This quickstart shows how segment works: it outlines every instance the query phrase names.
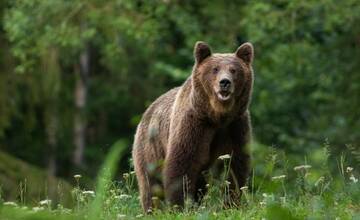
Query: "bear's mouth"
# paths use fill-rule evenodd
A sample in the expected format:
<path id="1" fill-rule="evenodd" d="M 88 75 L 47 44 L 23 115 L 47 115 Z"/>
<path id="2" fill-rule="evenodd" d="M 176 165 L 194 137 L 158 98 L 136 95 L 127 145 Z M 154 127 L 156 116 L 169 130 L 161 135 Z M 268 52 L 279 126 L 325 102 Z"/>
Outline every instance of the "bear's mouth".
<path id="1" fill-rule="evenodd" d="M 231 92 L 229 91 L 219 91 L 217 94 L 219 100 L 221 101 L 225 101 L 229 100 L 231 96 Z"/>

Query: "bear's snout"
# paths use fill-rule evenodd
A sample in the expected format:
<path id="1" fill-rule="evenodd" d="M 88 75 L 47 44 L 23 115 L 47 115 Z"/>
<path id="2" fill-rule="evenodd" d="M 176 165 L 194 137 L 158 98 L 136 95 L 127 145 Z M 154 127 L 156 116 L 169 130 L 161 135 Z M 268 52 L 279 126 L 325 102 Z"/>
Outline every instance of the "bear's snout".
<path id="1" fill-rule="evenodd" d="M 219 79 L 217 89 L 217 96 L 220 101 L 226 101 L 230 99 L 231 95 L 233 92 L 234 87 L 233 82 L 231 78 L 225 75 Z"/>
<path id="2" fill-rule="evenodd" d="M 231 82 L 229 79 L 225 78 L 223 79 L 221 79 L 219 83 L 220 89 L 222 91 L 229 91 L 232 83 Z"/>

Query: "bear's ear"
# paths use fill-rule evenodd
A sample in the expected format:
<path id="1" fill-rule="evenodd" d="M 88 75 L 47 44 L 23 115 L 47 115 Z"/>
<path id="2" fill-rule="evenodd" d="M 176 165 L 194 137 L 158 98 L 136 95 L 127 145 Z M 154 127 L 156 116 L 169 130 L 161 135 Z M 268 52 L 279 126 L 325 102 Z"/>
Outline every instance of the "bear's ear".
<path id="1" fill-rule="evenodd" d="M 211 50 L 209 46 L 205 42 L 199 41 L 197 42 L 196 43 L 194 49 L 194 54 L 195 60 L 197 64 L 200 64 L 203 60 L 211 55 Z"/>
<path id="2" fill-rule="evenodd" d="M 250 64 L 252 63 L 254 55 L 254 51 L 253 47 L 251 43 L 247 42 L 247 43 L 242 44 L 236 51 L 235 53 L 238 58 L 242 59 L 245 63 Z"/>

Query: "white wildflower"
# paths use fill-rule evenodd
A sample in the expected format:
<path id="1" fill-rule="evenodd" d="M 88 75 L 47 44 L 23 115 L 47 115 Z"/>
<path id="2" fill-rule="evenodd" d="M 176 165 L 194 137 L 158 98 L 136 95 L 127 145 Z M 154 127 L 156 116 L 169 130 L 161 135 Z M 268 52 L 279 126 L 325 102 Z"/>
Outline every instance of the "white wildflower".
<path id="1" fill-rule="evenodd" d="M 301 165 L 294 167 L 294 169 L 295 171 L 304 170 L 310 169 L 312 166 L 310 165 Z"/>
<path id="2" fill-rule="evenodd" d="M 226 180 L 225 182 L 226 186 L 228 186 L 232 183 Z"/>
<path id="3" fill-rule="evenodd" d="M 244 186 L 239 189 L 242 191 L 244 191 L 248 190 L 248 186 Z"/>
<path id="4" fill-rule="evenodd" d="M 127 179 L 129 177 L 129 173 L 124 173 L 123 176 L 124 179 Z"/>
<path id="5" fill-rule="evenodd" d="M 143 214 L 140 214 L 136 215 L 136 218 L 140 218 L 144 216 Z"/>
<path id="6" fill-rule="evenodd" d="M 50 199 L 47 199 L 43 200 L 39 202 L 40 206 L 47 206 L 51 205 L 51 200 Z"/>
<path id="7" fill-rule="evenodd" d="M 67 208 L 65 208 L 60 211 L 65 214 L 68 214 L 72 213 L 72 210 Z"/>
<path id="8" fill-rule="evenodd" d="M 347 173 L 351 173 L 353 171 L 353 167 L 347 167 L 346 170 Z"/>
<path id="9" fill-rule="evenodd" d="M 95 192 L 90 190 L 86 190 L 88 191 L 83 191 L 82 194 L 84 195 L 95 196 Z"/>
<path id="10" fill-rule="evenodd" d="M 223 160 L 229 159 L 232 157 L 228 154 L 224 154 L 226 155 L 222 155 L 218 157 L 218 159 Z"/>
<path id="11" fill-rule="evenodd" d="M 123 194 L 122 193 L 119 197 L 119 199 L 127 199 L 131 198 L 131 195 Z"/>
<path id="12" fill-rule="evenodd" d="M 354 183 L 357 183 L 358 181 L 357 177 L 356 179 L 354 175 L 352 175 L 348 178 Z"/>
<path id="13" fill-rule="evenodd" d="M 131 171 L 130 173 L 131 175 L 135 174 L 135 171 Z"/>
<path id="14" fill-rule="evenodd" d="M 285 179 L 286 175 L 278 175 L 280 176 L 275 176 L 270 179 L 274 180 L 272 181 L 279 180 Z"/>
<path id="15" fill-rule="evenodd" d="M 314 185 L 317 186 L 323 182 L 324 182 L 325 179 L 322 175 L 315 183 Z"/>
<path id="16" fill-rule="evenodd" d="M 34 207 L 31 209 L 35 212 L 41 211 L 44 210 L 44 207 Z"/>
<path id="17" fill-rule="evenodd" d="M 10 206 L 17 207 L 17 204 L 15 202 L 7 201 L 9 202 L 4 202 L 3 205 Z"/>
<path id="18" fill-rule="evenodd" d="M 80 179 L 82 176 L 79 174 L 75 174 L 77 175 L 74 175 L 75 180 L 76 179 Z"/>
<path id="19" fill-rule="evenodd" d="M 208 184 L 206 184 L 205 187 L 208 188 L 211 186 Z"/>
<path id="20" fill-rule="evenodd" d="M 272 194 L 263 193 L 262 196 L 265 198 L 262 200 L 267 201 L 274 201 L 274 195 Z"/>
<path id="21" fill-rule="evenodd" d="M 117 219 L 123 219 L 127 216 L 124 214 L 118 214 L 117 217 Z"/>
<path id="22" fill-rule="evenodd" d="M 280 199 L 281 203 L 285 204 L 286 202 L 286 197 L 280 197 Z"/>
<path id="23" fill-rule="evenodd" d="M 262 201 L 258 203 L 262 206 L 265 206 L 266 204 L 266 202 L 264 201 Z"/>

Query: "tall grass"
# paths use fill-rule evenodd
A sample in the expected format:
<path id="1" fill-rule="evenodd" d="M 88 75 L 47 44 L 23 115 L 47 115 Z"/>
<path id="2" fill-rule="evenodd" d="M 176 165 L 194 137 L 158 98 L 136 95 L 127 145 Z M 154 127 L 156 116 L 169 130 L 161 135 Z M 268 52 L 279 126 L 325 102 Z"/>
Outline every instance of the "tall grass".
<path id="1" fill-rule="evenodd" d="M 124 150 L 127 146 L 125 142 L 120 141 L 114 144 L 103 165 L 98 176 L 95 190 L 91 191 L 82 189 L 78 183 L 73 190 L 74 207 L 70 209 L 65 208 L 60 204 L 50 204 L 45 200 L 37 207 L 26 207 L 23 201 L 27 201 L 32 198 L 21 198 L 16 204 L 4 202 L 0 194 L 0 219 L 136 219 L 140 218 L 149 219 L 360 219 L 360 194 L 358 176 L 359 168 L 349 166 L 345 157 L 340 156 L 336 163 L 339 170 L 335 172 L 331 171 L 331 166 L 334 162 L 330 161 L 326 146 L 301 160 L 297 157 L 292 157 L 277 149 L 265 147 L 257 144 L 253 145 L 254 153 L 253 173 L 249 179 L 249 185 L 241 188 L 242 195 L 240 205 L 224 209 L 224 203 L 229 197 L 229 184 L 228 180 L 231 157 L 222 157 L 225 171 L 219 178 L 210 174 L 207 176 L 208 180 L 207 191 L 201 203 L 197 204 L 190 201 L 186 202 L 185 209 L 181 212 L 175 211 L 163 204 L 161 210 L 154 210 L 153 215 L 143 215 L 139 202 L 134 171 L 125 172 L 121 181 L 113 181 L 117 163 L 123 154 Z M 76 176 L 76 181 L 81 182 L 81 176 Z"/>

